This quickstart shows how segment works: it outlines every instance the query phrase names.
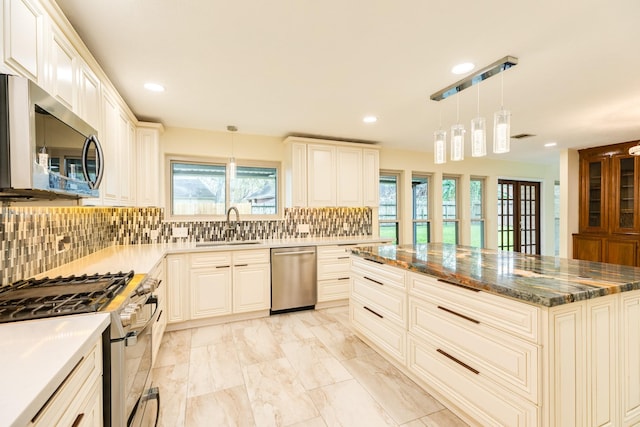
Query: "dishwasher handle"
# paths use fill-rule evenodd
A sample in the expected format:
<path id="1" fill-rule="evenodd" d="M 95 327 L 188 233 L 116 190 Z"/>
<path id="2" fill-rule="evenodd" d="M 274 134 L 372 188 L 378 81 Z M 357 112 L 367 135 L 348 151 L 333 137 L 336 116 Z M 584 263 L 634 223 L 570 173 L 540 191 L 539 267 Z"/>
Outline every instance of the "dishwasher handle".
<path id="1" fill-rule="evenodd" d="M 315 251 L 309 250 L 311 251 L 297 251 L 279 252 L 275 252 L 271 255 L 276 256 L 295 255 L 315 254 Z"/>

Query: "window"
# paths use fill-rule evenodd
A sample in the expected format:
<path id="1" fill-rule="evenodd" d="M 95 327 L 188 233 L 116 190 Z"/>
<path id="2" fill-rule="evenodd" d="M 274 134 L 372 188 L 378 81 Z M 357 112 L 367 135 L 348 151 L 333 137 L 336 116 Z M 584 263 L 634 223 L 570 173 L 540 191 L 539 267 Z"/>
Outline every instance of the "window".
<path id="1" fill-rule="evenodd" d="M 484 203 L 484 179 L 480 178 L 470 178 L 470 197 L 471 205 L 470 222 L 471 226 L 470 235 L 470 246 L 481 248 L 484 247 L 485 222 Z"/>
<path id="2" fill-rule="evenodd" d="M 391 173 L 381 173 L 379 181 L 380 202 L 379 207 L 379 233 L 381 238 L 389 238 L 396 244 L 398 243 L 399 229 L 398 194 L 399 175 Z"/>
<path id="3" fill-rule="evenodd" d="M 174 159 L 170 161 L 170 207 L 172 216 L 209 216 L 224 215 L 228 207 L 233 206 L 237 207 L 241 215 L 258 216 L 274 216 L 279 213 L 278 196 L 278 179 L 279 169 L 277 165 L 264 163 L 257 165 L 244 164 L 237 166 L 235 179 L 230 178 L 229 165 L 223 161 L 199 162 Z"/>
<path id="4" fill-rule="evenodd" d="M 443 232 L 443 243 L 447 243 L 458 244 L 459 238 L 459 230 L 458 226 L 459 222 L 458 213 L 458 206 L 457 195 L 458 179 L 454 177 L 443 177 L 442 186 L 442 194 Z"/>
<path id="5" fill-rule="evenodd" d="M 430 243 L 429 198 L 429 181 L 427 176 L 412 175 L 412 176 L 413 226 L 413 240 L 414 244 Z"/>
<path id="6" fill-rule="evenodd" d="M 555 256 L 559 256 L 560 250 L 560 185 L 559 181 L 555 181 L 554 186 L 554 252 Z"/>

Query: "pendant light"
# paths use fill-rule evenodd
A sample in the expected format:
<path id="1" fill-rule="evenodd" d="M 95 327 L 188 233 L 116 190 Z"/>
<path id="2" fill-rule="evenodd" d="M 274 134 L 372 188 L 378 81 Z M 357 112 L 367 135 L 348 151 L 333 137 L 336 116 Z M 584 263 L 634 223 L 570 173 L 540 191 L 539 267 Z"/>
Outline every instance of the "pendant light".
<path id="1" fill-rule="evenodd" d="M 464 159 L 464 140 L 465 130 L 464 126 L 459 121 L 459 99 L 460 95 L 458 94 L 456 98 L 457 104 L 456 108 L 457 112 L 456 117 L 456 124 L 452 125 L 451 130 L 451 161 L 460 161 Z"/>
<path id="2" fill-rule="evenodd" d="M 231 132 L 231 156 L 229 162 L 229 171 L 230 179 L 231 181 L 235 180 L 236 176 L 236 161 L 234 155 L 234 138 L 233 134 L 237 131 L 237 127 L 235 126 L 229 125 L 228 127 L 227 125 L 227 130 Z"/>
<path id="3" fill-rule="evenodd" d="M 477 86 L 477 117 L 471 120 L 471 151 L 472 157 L 482 157 L 486 155 L 486 122 L 485 118 L 480 116 L 480 83 Z"/>
<path id="4" fill-rule="evenodd" d="M 440 110 L 440 118 L 439 129 L 434 132 L 434 164 L 442 164 L 446 163 L 446 131 L 442 129 L 441 124 L 442 115 Z"/>
<path id="5" fill-rule="evenodd" d="M 504 105 L 503 96 L 504 92 L 503 83 L 503 74 L 501 74 L 501 109 L 494 114 L 494 124 L 493 147 L 493 152 L 497 154 L 510 152 L 510 112 L 504 109 Z"/>

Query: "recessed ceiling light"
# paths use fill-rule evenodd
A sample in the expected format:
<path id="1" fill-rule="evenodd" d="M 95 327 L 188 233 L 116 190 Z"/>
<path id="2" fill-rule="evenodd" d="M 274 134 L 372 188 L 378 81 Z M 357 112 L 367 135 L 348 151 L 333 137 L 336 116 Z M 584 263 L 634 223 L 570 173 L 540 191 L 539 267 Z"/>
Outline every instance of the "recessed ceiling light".
<path id="1" fill-rule="evenodd" d="M 363 118 L 363 122 L 366 123 L 373 123 L 377 122 L 377 117 L 375 116 L 366 116 Z"/>
<path id="2" fill-rule="evenodd" d="M 454 66 L 451 71 L 455 74 L 463 74 L 468 72 L 474 69 L 475 65 L 474 64 L 469 62 L 464 62 L 466 63 L 461 63 Z"/>
<path id="3" fill-rule="evenodd" d="M 144 88 L 150 91 L 159 92 L 164 92 L 165 90 L 164 86 L 161 85 L 156 83 L 145 83 L 144 86 Z"/>
<path id="4" fill-rule="evenodd" d="M 553 147 L 557 145 L 557 143 L 555 142 L 548 142 L 550 143 L 546 143 L 545 142 L 544 147 Z"/>

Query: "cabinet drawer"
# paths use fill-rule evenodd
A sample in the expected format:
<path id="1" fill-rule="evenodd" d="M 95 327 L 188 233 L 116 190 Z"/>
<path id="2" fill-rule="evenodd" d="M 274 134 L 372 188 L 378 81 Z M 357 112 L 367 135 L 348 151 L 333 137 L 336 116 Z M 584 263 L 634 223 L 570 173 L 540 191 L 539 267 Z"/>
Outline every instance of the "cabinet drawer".
<path id="1" fill-rule="evenodd" d="M 482 323 L 513 334 L 536 343 L 540 345 L 539 326 L 540 310 L 535 306 L 515 301 L 505 297 L 490 294 L 486 292 L 471 290 L 450 284 L 441 282 L 436 278 L 422 274 L 408 273 L 408 286 L 410 295 L 417 296 L 426 300 L 436 305 L 440 305 L 457 313 L 461 313 Z"/>
<path id="2" fill-rule="evenodd" d="M 480 425 L 487 426 L 525 426 L 530 427 L 537 426 L 540 415 L 538 406 L 491 383 L 481 373 L 477 374 L 453 360 L 441 349 L 416 338 L 409 332 L 408 339 L 408 368 L 422 380 L 438 391 L 448 400 L 461 409 Z"/>
<path id="3" fill-rule="evenodd" d="M 394 286 L 401 289 L 405 289 L 405 274 L 404 270 L 387 266 L 376 262 L 354 257 L 352 258 L 351 269 L 354 273 L 380 282 L 386 285 Z"/>
<path id="4" fill-rule="evenodd" d="M 371 308 L 388 319 L 397 322 L 399 326 L 406 328 L 407 320 L 406 300 L 407 301 L 406 293 L 390 286 L 369 279 L 354 275 L 352 279 L 352 295 L 365 303 Z"/>
<path id="5" fill-rule="evenodd" d="M 349 299 L 349 286 L 350 282 L 348 277 L 345 279 L 323 280 L 318 282 L 318 302 L 324 302 L 345 299 Z"/>
<path id="6" fill-rule="evenodd" d="M 356 298 L 351 298 L 350 303 L 350 319 L 355 328 L 359 331 L 388 354 L 402 363 L 406 363 L 406 340 L 407 334 L 405 329 L 389 319 L 371 309 L 366 303 Z"/>
<path id="7" fill-rule="evenodd" d="M 221 252 L 211 252 L 193 253 L 189 255 L 190 267 L 195 268 L 218 266 L 231 266 L 231 252 Z"/>
<path id="8" fill-rule="evenodd" d="M 414 297 L 409 297 L 409 331 L 428 342 L 439 341 L 444 350 L 470 366 L 480 370 L 485 377 L 537 404 L 540 402 L 538 386 L 538 347 L 531 343 L 485 325 L 468 320 L 450 312 L 446 308 L 422 301 Z"/>
<path id="9" fill-rule="evenodd" d="M 261 249 L 259 250 L 249 250 L 235 251 L 232 253 L 233 265 L 238 266 L 242 265 L 261 264 L 270 263 L 270 253 L 269 249 Z"/>
<path id="10" fill-rule="evenodd" d="M 355 246 L 355 245 L 340 245 L 318 246 L 317 249 L 317 256 L 318 260 L 323 259 L 349 259 L 349 248 Z"/>
<path id="11" fill-rule="evenodd" d="M 91 350 L 81 359 L 72 372 L 65 380 L 45 406 L 37 417 L 33 421 L 33 426 L 46 427 L 57 425 L 60 423 L 64 423 L 65 419 L 75 420 L 77 414 L 76 413 L 81 407 L 84 398 L 90 391 L 95 382 L 99 380 L 102 374 L 102 351 L 101 340 L 98 341 Z"/>
<path id="12" fill-rule="evenodd" d="M 324 280 L 344 278 L 348 278 L 350 275 L 350 259 L 343 259 L 337 260 L 331 259 L 333 260 L 317 260 L 317 280 Z"/>

